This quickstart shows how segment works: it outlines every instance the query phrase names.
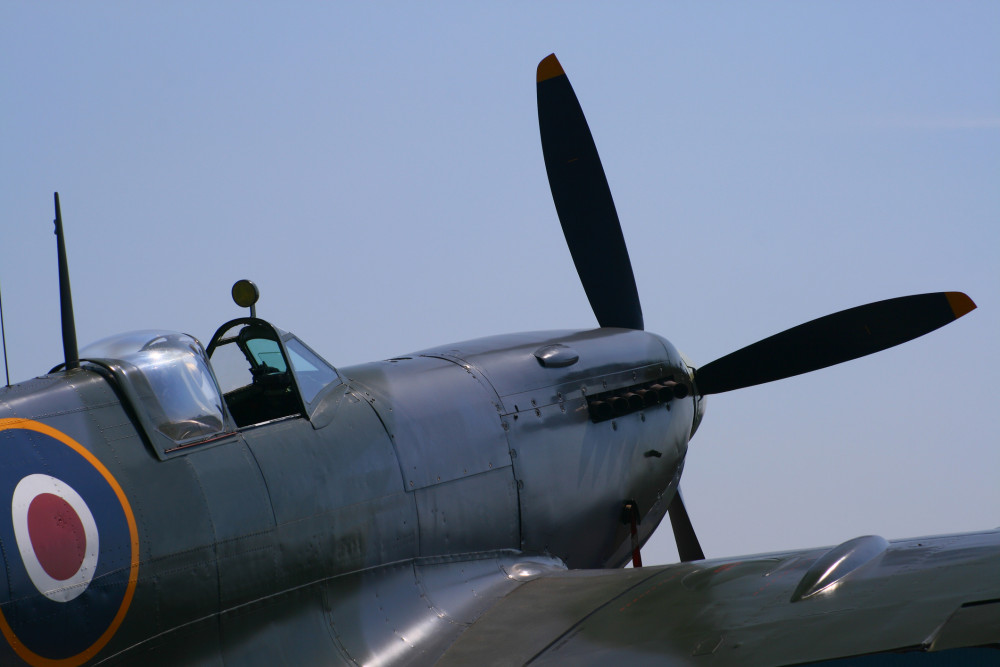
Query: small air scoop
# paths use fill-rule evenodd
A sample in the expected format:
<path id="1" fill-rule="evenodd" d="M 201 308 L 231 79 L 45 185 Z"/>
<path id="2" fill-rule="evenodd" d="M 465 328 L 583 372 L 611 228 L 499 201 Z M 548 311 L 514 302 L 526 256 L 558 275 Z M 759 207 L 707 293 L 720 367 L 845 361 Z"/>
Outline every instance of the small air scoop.
<path id="1" fill-rule="evenodd" d="M 580 356 L 573 349 L 561 344 L 554 344 L 542 347 L 535 351 L 534 355 L 543 366 L 549 368 L 557 368 L 569 366 L 577 362 Z"/>
<path id="2" fill-rule="evenodd" d="M 869 535 L 855 538 L 833 548 L 820 557 L 808 570 L 799 583 L 791 598 L 790 602 L 794 603 L 822 592 L 830 590 L 855 571 L 876 559 L 887 550 L 889 543 L 880 536 Z"/>

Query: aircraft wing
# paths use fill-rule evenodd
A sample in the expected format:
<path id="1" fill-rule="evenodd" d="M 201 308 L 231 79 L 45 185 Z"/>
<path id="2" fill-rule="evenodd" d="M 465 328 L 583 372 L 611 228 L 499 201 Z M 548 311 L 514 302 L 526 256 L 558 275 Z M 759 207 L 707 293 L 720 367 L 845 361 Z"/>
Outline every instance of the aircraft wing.
<path id="1" fill-rule="evenodd" d="M 854 539 L 837 547 L 724 560 L 610 571 L 579 570 L 550 573 L 525 583 L 501 599 L 459 636 L 442 657 L 438 665 L 611 665 L 752 665 L 997 664 L 1000 659 L 1000 531 L 889 542 L 873 536 Z"/>

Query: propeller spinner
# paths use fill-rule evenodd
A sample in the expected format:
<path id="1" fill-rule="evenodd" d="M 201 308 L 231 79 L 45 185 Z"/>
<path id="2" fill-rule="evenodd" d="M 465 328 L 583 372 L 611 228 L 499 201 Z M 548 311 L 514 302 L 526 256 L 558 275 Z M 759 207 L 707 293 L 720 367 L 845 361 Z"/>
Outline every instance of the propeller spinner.
<path id="1" fill-rule="evenodd" d="M 578 274 L 600 326 L 643 330 L 643 318 L 633 272 L 618 217 L 596 146 L 577 98 L 560 63 L 553 54 L 540 61 L 537 71 L 537 93 L 540 134 L 546 169 L 557 213 Z M 871 354 L 917 338 L 961 317 L 977 307 L 969 297 L 959 292 L 942 292 L 902 297 L 876 302 L 828 315 L 776 334 L 709 363 L 694 371 L 695 390 L 702 396 L 747 387 L 806 373 Z M 678 489 L 668 509 L 681 561 L 705 558 Z"/>

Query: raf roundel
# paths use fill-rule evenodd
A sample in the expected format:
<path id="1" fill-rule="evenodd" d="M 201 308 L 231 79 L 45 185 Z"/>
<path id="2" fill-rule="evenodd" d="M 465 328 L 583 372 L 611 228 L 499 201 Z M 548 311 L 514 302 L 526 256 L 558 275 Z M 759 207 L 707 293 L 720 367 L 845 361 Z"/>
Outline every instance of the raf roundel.
<path id="1" fill-rule="evenodd" d="M 67 484 L 56 478 L 42 474 L 32 474 L 23 478 L 15 488 L 12 501 L 13 526 L 21 560 L 34 586 L 48 599 L 58 602 L 69 602 L 83 593 L 92 581 L 98 559 L 99 533 L 94 517 L 83 498 Z"/>
<path id="2" fill-rule="evenodd" d="M 139 550 L 136 523 L 127 499 L 117 481 L 93 454 L 67 435 L 42 423 L 20 419 L 1 419 L 0 424 L 0 455 L 5 463 L 0 469 L 0 547 L 7 560 L 8 591 L 0 587 L 0 630 L 15 653 L 28 665 L 74 667 L 94 657 L 109 641 L 123 621 L 134 594 L 138 574 Z M 2 511 L 2 502 L 8 502 L 9 511 Z"/>

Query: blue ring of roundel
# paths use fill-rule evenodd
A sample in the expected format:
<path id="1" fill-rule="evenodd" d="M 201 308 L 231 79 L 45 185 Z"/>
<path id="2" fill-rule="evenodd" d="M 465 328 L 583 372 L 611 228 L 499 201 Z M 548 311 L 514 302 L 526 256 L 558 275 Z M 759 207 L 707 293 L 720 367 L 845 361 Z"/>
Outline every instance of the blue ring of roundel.
<path id="1" fill-rule="evenodd" d="M 85 651 L 98 641 L 112 623 L 124 600 L 128 587 L 132 554 L 129 527 L 125 512 L 115 492 L 101 473 L 74 449 L 50 436 L 34 430 L 10 428 L 0 431 L 0 537 L 0 548 L 6 560 L 9 589 L 5 591 L 0 581 L 0 610 L 11 631 L 26 648 L 39 656 L 53 660 L 69 659 Z M 42 595 L 32 582 L 21 558 L 15 535 L 11 510 L 15 486 L 25 477 L 32 474 L 43 474 L 58 478 L 73 488 L 85 501 L 93 516 L 98 529 L 100 549 L 94 576 L 84 593 L 69 602 L 55 602 Z"/>

